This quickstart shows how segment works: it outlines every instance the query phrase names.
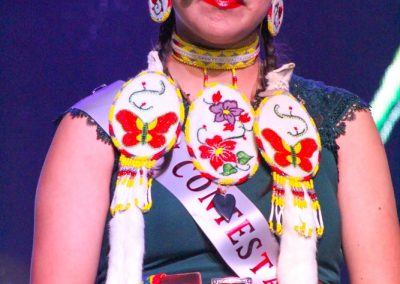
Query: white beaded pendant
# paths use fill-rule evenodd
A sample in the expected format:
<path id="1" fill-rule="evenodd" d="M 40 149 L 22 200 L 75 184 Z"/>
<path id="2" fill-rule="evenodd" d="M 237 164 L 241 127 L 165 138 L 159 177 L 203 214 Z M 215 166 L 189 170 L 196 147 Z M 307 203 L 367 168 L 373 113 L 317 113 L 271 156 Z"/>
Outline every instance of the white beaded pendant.
<path id="1" fill-rule="evenodd" d="M 195 101 L 191 104 L 185 129 L 185 136 L 188 147 L 189 154 L 192 156 L 194 165 L 203 175 L 216 183 L 223 185 L 239 184 L 245 181 L 255 173 L 258 167 L 258 153 L 253 133 L 254 111 L 247 98 L 232 86 L 214 83 L 203 89 Z"/>
<path id="2" fill-rule="evenodd" d="M 180 130 L 180 126 L 184 118 L 184 110 L 180 93 L 174 82 L 164 74 L 160 72 L 155 72 L 145 71 L 140 74 L 126 83 L 118 94 L 110 111 L 110 132 L 113 141 L 122 154 L 128 157 L 134 157 L 142 159 L 157 159 L 164 153 L 170 150 L 176 141 Z"/>
<path id="3" fill-rule="evenodd" d="M 314 122 L 305 109 L 290 93 L 286 92 L 277 91 L 275 95 L 265 98 L 262 102 L 257 112 L 255 127 L 255 131 L 262 154 L 268 164 L 288 176 L 299 178 L 313 177 L 318 170 L 319 159 L 321 148 L 320 137 Z"/>
<path id="4" fill-rule="evenodd" d="M 269 220 L 271 230 L 279 235 L 283 233 L 282 223 L 285 206 L 295 207 L 298 214 L 289 220 L 294 224 L 294 230 L 306 238 L 310 237 L 315 233 L 320 237 L 323 233 L 323 221 L 319 202 L 314 187 L 313 179 L 319 168 L 321 145 L 319 133 L 315 124 L 303 105 L 298 102 L 288 91 L 277 90 L 270 97 L 266 97 L 261 103 L 256 115 L 256 121 L 254 125 L 254 130 L 259 148 L 263 157 L 271 168 L 273 181 L 272 188 L 271 213 Z M 289 190 L 293 196 L 293 204 L 285 204 L 288 198 Z"/>
<path id="5" fill-rule="evenodd" d="M 116 190 L 111 205 L 111 213 L 115 214 L 121 211 L 126 211 L 133 203 L 144 212 L 149 211 L 152 205 L 151 189 L 152 177 L 152 169 L 155 165 L 155 162 L 174 146 L 179 135 L 184 118 L 184 109 L 180 92 L 173 81 L 163 73 L 155 71 L 145 71 L 127 82 L 117 95 L 110 110 L 109 119 L 110 134 L 113 142 L 120 152 L 120 161 Z"/>

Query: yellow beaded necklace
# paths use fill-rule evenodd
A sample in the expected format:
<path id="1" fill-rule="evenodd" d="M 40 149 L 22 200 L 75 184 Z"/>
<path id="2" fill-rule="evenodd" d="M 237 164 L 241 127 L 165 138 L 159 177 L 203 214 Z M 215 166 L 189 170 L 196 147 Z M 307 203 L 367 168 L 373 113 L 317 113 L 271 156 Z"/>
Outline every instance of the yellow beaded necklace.
<path id="1" fill-rule="evenodd" d="M 202 48 L 191 44 L 185 41 L 175 33 L 173 33 L 171 42 L 172 52 L 172 56 L 178 61 L 185 64 L 205 69 L 224 70 L 228 70 L 245 68 L 254 64 L 260 52 L 259 37 L 257 36 L 254 42 L 246 46 L 240 48 L 234 49 L 215 50 Z"/>

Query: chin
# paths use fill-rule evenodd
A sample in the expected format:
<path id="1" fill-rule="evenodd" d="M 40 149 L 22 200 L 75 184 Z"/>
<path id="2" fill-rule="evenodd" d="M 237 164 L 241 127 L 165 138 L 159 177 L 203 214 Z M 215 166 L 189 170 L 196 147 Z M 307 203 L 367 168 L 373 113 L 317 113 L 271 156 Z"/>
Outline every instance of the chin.
<path id="1" fill-rule="evenodd" d="M 208 4 L 201 0 L 194 1 L 189 5 L 185 6 L 180 2 L 185 0 L 175 0 L 174 4 L 176 20 L 176 29 L 179 35 L 188 41 L 201 46 L 213 48 L 222 48 L 237 47 L 255 33 L 259 24 L 262 20 L 265 14 L 266 7 L 264 1 L 257 0 L 251 8 L 244 5 L 234 9 L 222 10 Z"/>
<path id="2" fill-rule="evenodd" d="M 221 33 L 213 31 L 213 32 L 206 34 L 202 34 L 203 37 L 201 42 L 197 43 L 206 47 L 213 48 L 230 48 L 238 46 L 238 45 L 242 45 L 241 43 L 245 40 L 246 40 L 249 35 L 243 36 L 243 33 L 232 33 L 231 31 L 228 33 L 221 32 Z"/>
<path id="3" fill-rule="evenodd" d="M 232 28 L 233 27 L 239 27 L 233 23 L 229 21 L 219 21 L 221 22 L 210 23 L 202 25 L 192 25 L 190 30 L 177 28 L 177 33 L 185 39 L 194 44 L 208 48 L 226 48 L 237 47 L 243 45 L 243 41 L 246 41 L 253 35 L 257 32 L 257 27 L 246 27 L 246 29 Z"/>

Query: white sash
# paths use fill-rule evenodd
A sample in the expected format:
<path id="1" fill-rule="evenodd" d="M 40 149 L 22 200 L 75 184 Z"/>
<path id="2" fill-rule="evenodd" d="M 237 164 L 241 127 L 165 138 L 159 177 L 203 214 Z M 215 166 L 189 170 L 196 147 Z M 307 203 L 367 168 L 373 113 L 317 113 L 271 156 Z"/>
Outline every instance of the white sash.
<path id="1" fill-rule="evenodd" d="M 279 250 L 279 245 L 269 229 L 267 221 L 262 214 L 250 200 L 235 186 L 229 186 L 229 193 L 236 198 L 236 209 L 229 223 L 217 213 L 212 204 L 212 199 L 216 192 L 217 186 L 205 178 L 195 169 L 187 152 L 182 134 L 179 148 L 174 148 L 170 167 L 156 179 L 175 196 L 181 202 L 213 244 L 225 261 L 239 277 L 251 277 L 254 284 L 277 284 L 276 273 L 276 266 Z M 92 95 L 84 99 L 71 108 L 86 111 L 108 134 L 108 126 L 107 113 L 114 97 L 124 82 L 118 81 L 97 91 Z"/>
<path id="2" fill-rule="evenodd" d="M 183 137 L 182 135 L 179 148 L 174 148 L 170 167 L 156 179 L 166 188 L 181 202 L 213 244 L 225 261 L 239 277 L 251 277 L 254 284 L 270 284 L 277 283 L 276 276 L 276 266 L 279 250 L 279 245 L 269 229 L 267 221 L 255 205 L 235 186 L 230 186 L 228 192 L 236 198 L 236 208 L 229 223 L 214 209 L 212 200 L 217 191 L 217 185 L 205 178 L 195 169 L 187 152 Z"/>

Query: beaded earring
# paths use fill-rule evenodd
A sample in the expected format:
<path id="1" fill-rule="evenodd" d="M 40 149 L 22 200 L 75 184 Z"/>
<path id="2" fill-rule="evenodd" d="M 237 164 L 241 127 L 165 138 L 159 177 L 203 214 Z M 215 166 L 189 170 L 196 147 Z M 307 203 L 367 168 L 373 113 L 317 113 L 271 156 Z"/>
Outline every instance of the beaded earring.
<path id="1" fill-rule="evenodd" d="M 281 27 L 283 21 L 284 7 L 283 0 L 272 0 L 270 8 L 268 10 L 267 14 L 268 30 L 270 34 L 274 37 L 278 34 Z"/>
<path id="2" fill-rule="evenodd" d="M 160 23 L 165 22 L 168 18 L 171 12 L 172 8 L 172 0 L 148 0 L 149 6 L 150 15 L 153 21 Z"/>

